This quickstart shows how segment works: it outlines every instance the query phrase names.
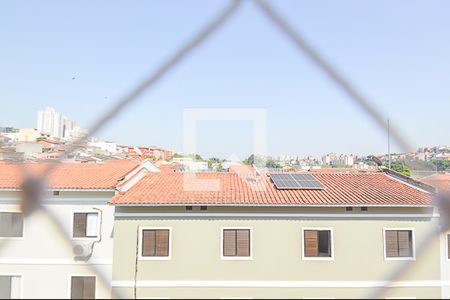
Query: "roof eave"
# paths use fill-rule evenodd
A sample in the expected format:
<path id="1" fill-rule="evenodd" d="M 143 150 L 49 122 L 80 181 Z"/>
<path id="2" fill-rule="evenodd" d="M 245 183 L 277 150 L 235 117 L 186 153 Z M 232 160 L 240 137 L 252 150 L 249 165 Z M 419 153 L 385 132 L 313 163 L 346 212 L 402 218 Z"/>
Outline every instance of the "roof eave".
<path id="1" fill-rule="evenodd" d="M 192 206 L 229 207 L 401 207 L 416 208 L 433 207 L 433 204 L 221 204 L 199 203 L 159 203 L 153 204 L 143 203 L 133 204 L 121 203 L 117 203 L 107 202 L 110 204 L 116 206 L 140 206 L 157 207 Z"/>

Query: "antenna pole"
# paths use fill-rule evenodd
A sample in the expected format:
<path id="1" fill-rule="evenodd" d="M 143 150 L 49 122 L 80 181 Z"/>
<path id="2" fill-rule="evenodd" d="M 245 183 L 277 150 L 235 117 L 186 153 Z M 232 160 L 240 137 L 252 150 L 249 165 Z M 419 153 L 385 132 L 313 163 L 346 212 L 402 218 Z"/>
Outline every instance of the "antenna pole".
<path id="1" fill-rule="evenodd" d="M 390 122 L 388 117 L 387 121 L 387 125 L 388 141 L 388 168 L 391 169 L 391 161 L 390 144 Z"/>

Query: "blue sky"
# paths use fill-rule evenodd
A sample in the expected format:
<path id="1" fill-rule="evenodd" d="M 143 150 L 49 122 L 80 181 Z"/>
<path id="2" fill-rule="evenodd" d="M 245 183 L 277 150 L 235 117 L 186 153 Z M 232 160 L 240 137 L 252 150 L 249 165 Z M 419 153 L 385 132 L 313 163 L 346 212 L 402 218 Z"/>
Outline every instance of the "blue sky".
<path id="1" fill-rule="evenodd" d="M 263 108 L 267 110 L 267 148 L 269 154 L 320 155 L 329 152 L 339 152 L 361 154 L 386 152 L 386 135 L 303 55 L 269 22 L 251 2 L 245 2 L 238 13 L 210 39 L 173 70 L 155 87 L 122 113 L 99 136 L 124 143 L 157 145 L 183 151 L 183 108 Z M 227 1 L 4 1 L 0 1 L 0 31 L 1 41 L 0 64 L 0 126 L 36 127 L 36 110 L 51 105 L 85 127 L 89 127 L 97 116 L 153 70 L 221 10 Z M 330 61 L 388 116 L 415 147 L 450 143 L 450 1 L 274 1 L 278 10 Z M 250 122 L 217 122 L 200 122 L 198 132 L 198 150 L 205 156 L 247 155 L 251 152 L 253 128 Z"/>

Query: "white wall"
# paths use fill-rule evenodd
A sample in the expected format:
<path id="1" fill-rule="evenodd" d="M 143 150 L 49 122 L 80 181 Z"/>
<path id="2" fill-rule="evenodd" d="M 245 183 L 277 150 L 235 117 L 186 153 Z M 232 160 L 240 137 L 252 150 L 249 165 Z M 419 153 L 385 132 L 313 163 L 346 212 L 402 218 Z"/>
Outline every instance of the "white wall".
<path id="1" fill-rule="evenodd" d="M 79 240 L 69 237 L 69 243 L 65 241 L 57 227 L 41 212 L 36 212 L 24 220 L 23 238 L 0 238 L 0 275 L 21 275 L 22 298 L 70 298 L 70 276 L 91 276 L 97 274 L 84 262 L 78 262 L 74 260 L 73 247 L 71 243 L 84 243 L 91 242 L 97 239 Z M 88 263 L 94 265 L 110 282 L 112 269 L 112 254 L 114 207 L 105 203 L 113 196 L 114 192 L 67 192 L 61 191 L 59 196 L 50 196 L 44 203 L 45 208 L 54 213 L 62 225 L 62 229 L 66 233 L 72 234 L 73 212 L 88 212 L 101 210 L 101 241 L 95 244 L 93 254 Z M 0 191 L 0 211 L 19 211 L 18 192 L 10 192 Z M 110 297 L 110 290 L 108 286 L 101 285 L 101 280 L 97 277 L 96 284 L 96 296 L 101 298 Z"/>

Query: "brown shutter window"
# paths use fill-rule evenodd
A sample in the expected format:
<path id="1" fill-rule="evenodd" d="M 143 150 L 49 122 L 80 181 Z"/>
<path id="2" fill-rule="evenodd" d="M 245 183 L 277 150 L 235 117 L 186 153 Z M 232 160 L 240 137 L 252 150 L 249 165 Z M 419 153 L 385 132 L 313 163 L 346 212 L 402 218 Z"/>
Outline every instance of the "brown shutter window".
<path id="1" fill-rule="evenodd" d="M 0 237 L 23 237 L 23 215 L 22 213 L 10 212 L 1 212 L 0 215 Z"/>
<path id="2" fill-rule="evenodd" d="M 236 234 L 237 248 L 236 252 L 238 257 L 249 257 L 250 255 L 250 230 L 246 229 L 242 230 L 241 228 L 241 230 L 237 230 Z"/>
<path id="3" fill-rule="evenodd" d="M 169 255 L 170 232 L 168 229 L 148 230 L 147 229 L 142 231 L 142 257 L 168 257 Z"/>
<path id="4" fill-rule="evenodd" d="M 399 257 L 412 257 L 412 232 L 410 231 L 398 231 L 398 237 Z"/>
<path id="5" fill-rule="evenodd" d="M 305 230 L 304 233 L 305 257 L 317 257 L 318 255 L 318 231 L 314 230 Z"/>
<path id="6" fill-rule="evenodd" d="M 304 253 L 305 257 L 332 257 L 331 242 L 331 230 L 304 230 Z"/>
<path id="7" fill-rule="evenodd" d="M 385 230 L 385 239 L 386 257 L 413 257 L 412 230 Z"/>
<path id="8" fill-rule="evenodd" d="M 91 276 L 86 277 L 80 276 L 76 276 L 71 278 L 71 299 L 94 299 L 95 297 L 95 277 Z"/>
<path id="9" fill-rule="evenodd" d="M 87 213 L 76 213 L 74 214 L 73 229 L 73 237 L 86 237 L 87 217 Z"/>
<path id="10" fill-rule="evenodd" d="M 237 255 L 236 242 L 236 230 L 226 229 L 223 232 L 223 256 L 235 256 Z"/>
<path id="11" fill-rule="evenodd" d="M 157 230 L 156 233 L 156 256 L 169 256 L 169 230 Z"/>
<path id="12" fill-rule="evenodd" d="M 223 229 L 223 257 L 250 257 L 250 249 L 251 245 L 250 236 L 250 229 Z"/>

